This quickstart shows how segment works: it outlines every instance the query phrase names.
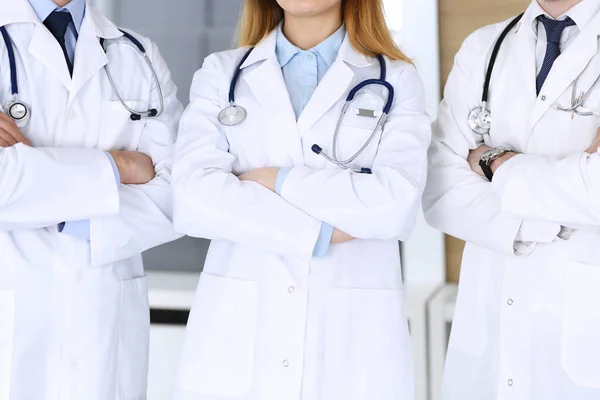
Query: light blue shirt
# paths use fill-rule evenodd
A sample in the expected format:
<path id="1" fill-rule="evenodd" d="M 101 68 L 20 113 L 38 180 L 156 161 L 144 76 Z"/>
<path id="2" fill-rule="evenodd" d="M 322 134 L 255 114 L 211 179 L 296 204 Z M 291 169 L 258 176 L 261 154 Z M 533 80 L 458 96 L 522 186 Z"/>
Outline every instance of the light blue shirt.
<path id="1" fill-rule="evenodd" d="M 85 0 L 73 0 L 64 7 L 60 7 L 52 0 L 28 0 L 37 16 L 43 24 L 50 14 L 56 10 L 70 13 L 73 21 L 69 26 L 65 38 L 65 42 L 68 56 L 72 63 L 74 63 L 75 50 L 81 27 L 85 14 L 86 8 L 86 4 Z M 58 227 L 59 232 L 79 238 L 89 240 L 90 238 L 90 220 L 82 220 L 80 221 L 71 221 L 59 224 Z M 120 185 L 120 176 L 114 160 L 107 152 L 106 154 L 110 161 L 117 184 Z"/>
<path id="2" fill-rule="evenodd" d="M 305 108 L 320 82 L 337 57 L 340 48 L 344 40 L 346 33 L 344 26 L 341 27 L 334 33 L 318 45 L 308 50 L 302 50 L 291 43 L 284 35 L 280 24 L 277 35 L 276 46 L 276 53 L 283 75 L 292 105 L 297 119 Z"/>
<path id="3" fill-rule="evenodd" d="M 86 5 L 85 0 L 73 0 L 64 7 L 60 7 L 52 0 L 29 0 L 29 2 L 40 21 L 44 22 L 51 13 L 56 10 L 63 12 L 68 12 L 71 14 L 73 21 L 69 26 L 65 38 L 65 42 L 67 50 L 67 53 L 72 63 L 74 62 L 75 49 L 81 26 L 85 15 Z"/>
<path id="4" fill-rule="evenodd" d="M 298 119 L 314 93 L 318 85 L 330 67 L 336 59 L 340 48 L 344 40 L 346 33 L 344 26 L 340 27 L 337 31 L 312 49 L 302 50 L 291 43 L 284 35 L 280 24 L 277 34 L 276 53 L 296 118 Z M 334 228 L 330 225 L 323 222 L 319 236 L 313 252 L 314 257 L 325 257 L 330 244 Z M 276 178 L 276 192 L 281 195 L 284 182 L 292 168 L 281 168 Z"/>

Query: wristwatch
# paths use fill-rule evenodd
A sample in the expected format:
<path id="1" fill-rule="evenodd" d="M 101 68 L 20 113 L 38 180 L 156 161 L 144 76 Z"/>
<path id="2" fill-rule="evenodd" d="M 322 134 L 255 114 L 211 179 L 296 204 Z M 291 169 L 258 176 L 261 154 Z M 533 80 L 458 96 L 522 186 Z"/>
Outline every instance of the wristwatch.
<path id="1" fill-rule="evenodd" d="M 501 147 L 495 147 L 483 153 L 480 159 L 479 164 L 483 171 L 487 179 L 491 182 L 493 178 L 493 173 L 490 166 L 493 161 L 501 157 L 505 154 L 514 151 L 505 147 L 499 146 Z"/>

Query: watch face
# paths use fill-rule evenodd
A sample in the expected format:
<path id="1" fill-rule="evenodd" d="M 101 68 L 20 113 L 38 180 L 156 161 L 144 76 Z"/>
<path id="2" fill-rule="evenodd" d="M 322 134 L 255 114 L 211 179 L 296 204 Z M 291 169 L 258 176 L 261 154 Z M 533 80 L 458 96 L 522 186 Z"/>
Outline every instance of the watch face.
<path id="1" fill-rule="evenodd" d="M 504 147 L 496 147 L 487 151 L 481 156 L 481 160 L 487 163 L 488 163 L 500 157 L 505 154 L 508 150 Z"/>

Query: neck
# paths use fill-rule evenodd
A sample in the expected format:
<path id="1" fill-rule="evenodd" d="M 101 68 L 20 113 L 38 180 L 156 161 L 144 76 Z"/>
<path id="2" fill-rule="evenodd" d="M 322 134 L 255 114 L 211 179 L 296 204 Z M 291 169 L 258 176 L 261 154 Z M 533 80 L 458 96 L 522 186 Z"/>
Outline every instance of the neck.
<path id="1" fill-rule="evenodd" d="M 73 0 L 54 0 L 54 1 L 59 7 L 63 7 L 70 3 Z"/>
<path id="2" fill-rule="evenodd" d="M 339 8 L 335 8 L 330 11 L 315 16 L 305 17 L 294 16 L 286 13 L 284 19 L 283 33 L 291 43 L 303 50 L 311 49 L 329 37 L 341 27 L 342 23 L 341 12 Z"/>
<path id="3" fill-rule="evenodd" d="M 583 0 L 538 0 L 538 2 L 543 9 L 552 17 L 557 18 L 569 11 L 569 10 L 582 1 Z"/>

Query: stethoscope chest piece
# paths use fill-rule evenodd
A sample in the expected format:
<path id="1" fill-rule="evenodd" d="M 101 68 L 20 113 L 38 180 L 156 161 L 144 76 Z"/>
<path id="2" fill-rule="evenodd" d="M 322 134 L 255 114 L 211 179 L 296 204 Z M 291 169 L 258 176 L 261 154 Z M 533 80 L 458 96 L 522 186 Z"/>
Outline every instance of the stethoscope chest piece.
<path id="1" fill-rule="evenodd" d="M 235 126 L 241 124 L 246 118 L 247 114 L 246 110 L 242 107 L 237 105 L 231 105 L 221 110 L 218 116 L 220 123 L 226 126 Z"/>
<path id="2" fill-rule="evenodd" d="M 4 113 L 13 119 L 19 129 L 22 129 L 28 126 L 31 118 L 31 112 L 29 107 L 24 103 L 16 99 L 4 105 L 3 108 Z"/>
<path id="3" fill-rule="evenodd" d="M 492 116 L 484 104 L 482 107 L 478 107 L 472 110 L 469 115 L 468 120 L 468 124 L 470 128 L 474 132 L 481 135 L 485 135 L 489 133 L 492 123 Z"/>

